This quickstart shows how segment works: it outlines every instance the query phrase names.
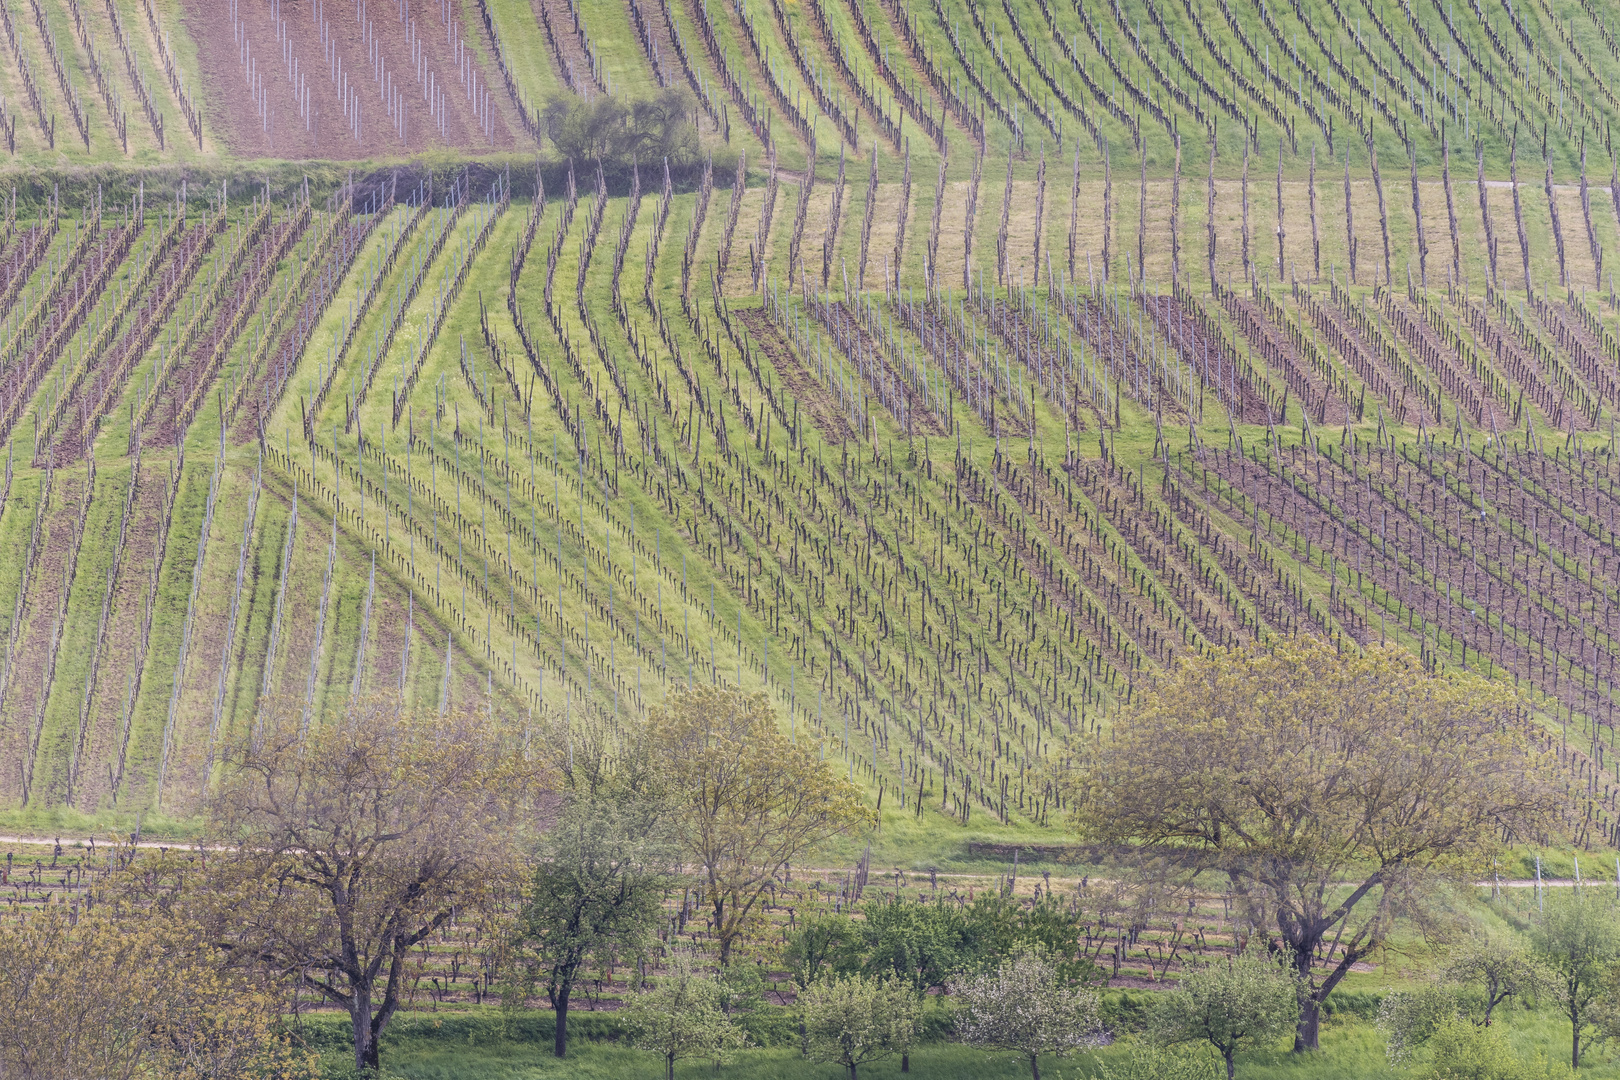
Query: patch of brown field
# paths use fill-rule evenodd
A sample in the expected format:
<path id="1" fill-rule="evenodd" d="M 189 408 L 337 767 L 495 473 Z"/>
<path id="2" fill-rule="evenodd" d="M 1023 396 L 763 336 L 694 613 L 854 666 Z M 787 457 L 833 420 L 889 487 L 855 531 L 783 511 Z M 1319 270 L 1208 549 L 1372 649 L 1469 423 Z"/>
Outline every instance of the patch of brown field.
<path id="1" fill-rule="evenodd" d="M 769 359 L 782 381 L 808 414 L 825 441 L 836 444 L 855 437 L 855 433 L 827 390 L 803 364 L 761 309 L 748 309 L 734 312 Z"/>
<path id="2" fill-rule="evenodd" d="M 400 19 L 400 8 L 388 2 L 367 5 L 363 25 L 351 4 L 283 4 L 279 35 L 273 4 L 248 2 L 237 6 L 238 27 L 233 28 L 228 5 L 217 0 L 184 0 L 182 17 L 197 46 L 208 127 L 219 134 L 234 154 L 245 156 L 355 160 L 411 154 L 438 148 L 484 151 L 511 149 L 517 141 L 505 118 L 504 82 L 463 49 L 460 64 L 447 27 L 434 7 L 409 4 L 410 26 Z M 442 134 L 426 94 L 429 85 L 443 92 L 444 128 Z M 359 104 L 359 132 L 352 131 L 345 113 L 344 87 Z M 480 112 L 466 91 L 465 71 L 476 72 Z M 480 120 L 484 92 L 488 93 L 492 137 L 486 137 Z M 463 36 L 483 33 L 478 25 L 455 23 Z M 404 134 L 390 115 L 390 101 L 396 102 Z M 299 113 L 299 92 L 307 93 L 308 116 Z M 256 88 L 262 84 L 265 112 L 255 102 Z M 254 70 L 254 89 L 249 86 L 244 57 Z M 316 12 L 330 27 L 325 40 Z"/>

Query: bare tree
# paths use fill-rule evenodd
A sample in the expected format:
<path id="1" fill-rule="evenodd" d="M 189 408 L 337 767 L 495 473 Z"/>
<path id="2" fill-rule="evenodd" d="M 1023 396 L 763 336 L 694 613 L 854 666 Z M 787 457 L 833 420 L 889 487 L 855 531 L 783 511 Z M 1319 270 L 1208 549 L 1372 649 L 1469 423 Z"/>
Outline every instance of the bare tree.
<path id="1" fill-rule="evenodd" d="M 255 882 L 225 927 L 226 940 L 241 963 L 301 976 L 323 996 L 350 1013 L 356 1068 L 374 1073 L 379 1067 L 379 1039 L 399 1005 L 408 952 L 440 929 L 459 910 L 477 910 L 481 901 L 508 884 L 518 864 L 512 853 L 538 771 L 525 763 L 520 740 L 481 708 L 440 715 L 409 712 L 396 697 L 352 699 L 340 717 L 306 731 L 283 715 L 268 716 L 259 742 L 239 741 L 227 749 L 221 781 L 208 801 L 213 835 L 235 849 L 210 871 L 223 877 L 222 887 Z"/>

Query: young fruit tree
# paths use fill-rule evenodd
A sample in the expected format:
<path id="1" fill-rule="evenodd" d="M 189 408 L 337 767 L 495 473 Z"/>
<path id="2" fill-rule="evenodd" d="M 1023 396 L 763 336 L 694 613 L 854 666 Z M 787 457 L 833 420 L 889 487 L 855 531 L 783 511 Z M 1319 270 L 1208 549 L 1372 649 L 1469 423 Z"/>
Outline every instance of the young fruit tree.
<path id="1" fill-rule="evenodd" d="M 522 1001 L 542 980 L 556 1015 L 554 1054 L 565 1057 L 569 1001 L 576 978 L 590 960 L 636 952 L 654 938 L 675 856 L 664 802 L 644 746 L 633 744 L 620 753 L 610 754 L 603 743 L 588 735 L 576 737 L 575 760 L 561 771 L 565 778 L 562 806 L 538 847 L 513 940 L 515 977 L 506 996 Z"/>
<path id="2" fill-rule="evenodd" d="M 340 715 L 302 727 L 300 702 L 267 710 L 256 739 L 244 739 L 227 748 L 221 777 L 209 799 L 211 836 L 231 852 L 208 863 L 222 891 L 256 881 L 267 887 L 241 889 L 242 900 L 227 923 L 229 945 L 242 964 L 302 978 L 350 1017 L 356 1070 L 378 1072 L 380 1038 L 395 1012 L 408 979 L 407 955 L 455 915 L 470 920 L 494 898 L 514 890 L 515 850 L 541 777 L 522 752 L 522 737 L 480 707 L 442 714 L 410 711 L 395 697 L 352 698 Z"/>
<path id="3" fill-rule="evenodd" d="M 1149 1015 L 1149 1028 L 1157 1039 L 1167 1044 L 1206 1043 L 1215 1049 L 1225 1064 L 1227 1080 L 1235 1076 L 1235 1055 L 1241 1050 L 1266 1046 L 1291 1030 L 1297 1021 L 1299 1006 L 1294 973 L 1276 961 L 1255 938 L 1248 947 L 1236 955 L 1190 966 L 1175 990 L 1158 998 Z"/>
<path id="4" fill-rule="evenodd" d="M 855 785 L 832 774 L 804 742 L 795 744 L 781 733 L 764 695 L 706 687 L 673 694 L 669 704 L 653 711 L 650 720 L 651 741 L 666 770 L 679 841 L 688 861 L 696 866 L 713 909 L 713 929 L 722 966 L 730 961 L 733 948 L 763 894 L 787 864 L 829 838 L 871 822 Z"/>
<path id="5" fill-rule="evenodd" d="M 1025 947 L 1000 962 L 995 970 L 970 976 L 952 984 L 951 991 L 957 1000 L 956 1030 L 965 1043 L 985 1049 L 1018 1053 L 1028 1061 L 1033 1080 L 1040 1080 L 1039 1057 L 1044 1054 L 1057 1056 L 1100 1044 L 1103 1032 L 1096 992 L 1065 982 L 1058 965 L 1048 954 Z"/>
<path id="6" fill-rule="evenodd" d="M 1571 1065 L 1579 1069 L 1584 1035 L 1603 1019 L 1611 992 L 1610 970 L 1620 958 L 1620 914 L 1614 901 L 1600 889 L 1578 887 L 1568 892 L 1557 890 L 1547 897 L 1544 910 L 1539 912 L 1531 925 L 1531 940 L 1537 955 L 1550 968 L 1553 996 L 1572 1025 Z"/>
<path id="7" fill-rule="evenodd" d="M 1116 725 L 1115 732 L 1076 772 L 1076 824 L 1085 837 L 1134 851 L 1157 889 L 1185 889 L 1206 870 L 1226 880 L 1238 918 L 1252 926 L 1273 928 L 1300 981 L 1295 1051 L 1316 1049 L 1322 1004 L 1354 965 L 1381 946 L 1397 917 L 1425 917 L 1438 880 L 1453 875 L 1467 883 L 1505 839 L 1541 837 L 1569 802 L 1545 755 L 1531 744 L 1512 689 L 1467 673 L 1428 674 L 1418 659 L 1392 646 L 1341 653 L 1318 641 L 1300 640 L 1184 661 Z"/>
<path id="8" fill-rule="evenodd" d="M 822 978 L 800 992 L 797 1000 L 801 1018 L 805 1053 L 811 1060 L 843 1065 L 850 1080 L 857 1080 L 859 1065 L 899 1053 L 906 1054 L 919 1032 L 922 1001 L 910 984 L 893 976 L 874 977 L 856 973 Z"/>
<path id="9" fill-rule="evenodd" d="M 1535 998 L 1554 987 L 1553 972 L 1519 937 L 1497 932 L 1472 932 L 1448 953 L 1442 974 L 1445 979 L 1481 999 L 1483 1010 L 1476 1022 L 1484 1026 L 1491 1026 L 1494 1009 L 1510 998 L 1524 999 Z"/>
<path id="10" fill-rule="evenodd" d="M 724 1012 L 722 989 L 716 980 L 699 972 L 693 954 L 677 950 L 668 957 L 667 972 L 653 988 L 643 990 L 629 997 L 619 1015 L 639 1048 L 657 1053 L 664 1059 L 666 1080 L 673 1080 L 676 1060 L 701 1054 L 721 1063 L 730 1052 L 746 1044 L 746 1033 Z"/>

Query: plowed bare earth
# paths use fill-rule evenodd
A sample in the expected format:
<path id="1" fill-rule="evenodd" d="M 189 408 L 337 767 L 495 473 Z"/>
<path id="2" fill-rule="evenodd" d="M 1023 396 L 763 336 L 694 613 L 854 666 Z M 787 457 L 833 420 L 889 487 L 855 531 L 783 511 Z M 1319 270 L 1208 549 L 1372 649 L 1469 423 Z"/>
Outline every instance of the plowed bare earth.
<path id="1" fill-rule="evenodd" d="M 819 381 L 805 367 L 760 309 L 740 310 L 736 314 L 759 344 L 794 397 L 801 403 L 825 438 L 835 444 L 855 436 L 843 415 Z"/>
<path id="2" fill-rule="evenodd" d="M 516 141 L 507 123 L 504 81 L 475 61 L 479 86 L 490 91 L 494 141 L 485 138 L 463 84 L 447 29 L 432 5 L 411 3 L 409 13 L 426 60 L 420 82 L 398 7 L 386 2 L 366 6 L 384 68 L 403 100 L 404 138 L 396 130 L 370 60 L 362 28 L 348 0 L 322 6 L 347 83 L 358 95 L 361 124 L 358 138 L 350 131 L 338 83 L 308 0 L 283 5 L 288 38 L 312 106 L 307 130 L 288 68 L 286 47 L 277 40 L 270 4 L 251 0 L 238 8 L 270 107 L 267 125 L 254 104 L 225 0 L 184 0 L 183 19 L 197 46 L 207 112 L 205 122 L 237 155 L 358 160 L 446 147 L 483 151 L 511 149 Z M 443 136 L 432 118 L 424 88 L 427 71 L 444 94 L 446 122 Z M 483 31 L 476 23 L 457 24 L 464 38 Z"/>

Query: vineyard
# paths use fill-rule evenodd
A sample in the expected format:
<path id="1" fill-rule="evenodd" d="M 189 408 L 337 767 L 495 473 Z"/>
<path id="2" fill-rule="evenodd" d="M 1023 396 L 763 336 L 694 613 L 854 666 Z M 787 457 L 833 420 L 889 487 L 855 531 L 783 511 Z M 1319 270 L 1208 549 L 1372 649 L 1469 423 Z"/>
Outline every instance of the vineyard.
<path id="1" fill-rule="evenodd" d="M 184 0 L 0 0 L 0 442 L 0 799 L 13 808 L 186 815 L 228 738 L 278 700 L 315 723 L 351 694 L 395 689 L 425 709 L 469 702 L 580 726 L 634 724 L 676 687 L 718 682 L 768 694 L 784 728 L 865 789 L 887 826 L 1031 832 L 1065 821 L 1064 768 L 1179 657 L 1308 633 L 1351 651 L 1396 641 L 1436 668 L 1467 668 L 1521 689 L 1524 725 L 1563 762 L 1580 808 L 1576 844 L 1620 843 L 1615 667 L 1620 647 L 1620 302 L 1605 251 L 1620 251 L 1617 30 L 1594 3 L 1181 0 L 809 0 L 471 0 L 203 5 Z M 560 154 L 558 108 L 569 99 L 635 101 L 694 131 L 681 153 Z"/>

